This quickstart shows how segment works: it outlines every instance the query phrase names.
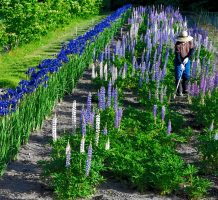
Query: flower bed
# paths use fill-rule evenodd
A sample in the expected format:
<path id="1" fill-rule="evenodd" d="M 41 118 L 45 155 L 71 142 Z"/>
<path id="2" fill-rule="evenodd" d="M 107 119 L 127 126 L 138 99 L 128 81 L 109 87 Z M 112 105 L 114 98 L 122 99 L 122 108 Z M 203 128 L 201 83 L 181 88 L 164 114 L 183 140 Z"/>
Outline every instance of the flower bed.
<path id="1" fill-rule="evenodd" d="M 176 150 L 176 146 L 183 142 L 187 142 L 187 138 L 176 134 L 176 132 L 180 127 L 182 119 L 169 109 L 169 102 L 174 90 L 174 77 L 173 51 L 175 39 L 180 30 L 186 28 L 187 24 L 182 18 L 178 10 L 174 10 L 170 7 L 164 8 L 160 6 L 159 8 L 149 7 L 140 7 L 133 9 L 132 17 L 128 19 L 129 27 L 128 33 L 123 35 L 121 40 L 114 42 L 107 48 L 93 59 L 92 72 L 93 83 L 98 91 L 96 95 L 89 94 L 87 98 L 87 105 L 81 110 L 80 127 L 76 129 L 75 134 L 67 134 L 58 138 L 55 130 L 56 123 L 54 123 L 51 161 L 43 163 L 45 177 L 49 178 L 50 184 L 59 199 L 74 199 L 92 194 L 97 186 L 107 177 L 103 174 L 109 174 L 136 188 L 141 192 L 149 190 L 154 190 L 162 194 L 169 194 L 176 193 L 187 198 L 200 198 L 205 195 L 211 184 L 208 180 L 199 177 L 198 170 L 194 165 L 186 164 Z M 199 37 L 196 43 L 198 50 L 194 56 L 201 61 L 210 54 L 211 46 L 206 42 L 207 38 Z M 125 92 L 130 90 L 140 105 L 139 108 L 132 106 L 124 108 Z M 76 108 L 75 101 L 73 105 L 72 121 L 75 122 Z M 98 104 L 92 104 L 92 100 L 97 100 Z M 199 46 L 203 41 L 204 47 Z"/>

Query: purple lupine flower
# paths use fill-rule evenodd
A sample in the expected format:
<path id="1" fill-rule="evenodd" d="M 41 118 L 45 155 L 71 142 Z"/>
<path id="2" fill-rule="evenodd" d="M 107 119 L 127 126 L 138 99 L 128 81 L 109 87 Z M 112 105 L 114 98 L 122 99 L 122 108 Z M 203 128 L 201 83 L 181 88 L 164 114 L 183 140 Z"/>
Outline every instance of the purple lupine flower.
<path id="1" fill-rule="evenodd" d="M 119 116 L 118 109 L 116 109 L 115 114 L 115 128 L 119 128 Z"/>
<path id="2" fill-rule="evenodd" d="M 105 87 L 102 86 L 100 90 L 101 99 L 101 103 L 102 103 L 101 107 L 104 111 L 105 107 Z"/>
<path id="3" fill-rule="evenodd" d="M 162 122 L 164 122 L 165 114 L 165 106 L 162 106 L 162 110 L 161 115 Z"/>
<path id="4" fill-rule="evenodd" d="M 88 148 L 88 153 L 86 163 L 85 175 L 88 176 L 90 172 L 91 167 L 92 153 L 92 145 L 91 142 Z"/>
<path id="5" fill-rule="evenodd" d="M 203 91 L 205 83 L 205 79 L 204 76 L 203 76 L 200 81 L 200 89 Z"/>
<path id="6" fill-rule="evenodd" d="M 191 75 L 194 79 L 196 77 L 197 73 L 197 62 L 195 61 L 193 61 L 192 66 L 192 70 Z"/>
<path id="7" fill-rule="evenodd" d="M 147 72 L 146 77 L 146 84 L 150 83 L 149 82 L 149 76 Z"/>
<path id="8" fill-rule="evenodd" d="M 94 127 L 94 122 L 95 116 L 95 112 L 94 111 L 90 113 L 90 121 L 89 121 L 92 128 Z"/>
<path id="9" fill-rule="evenodd" d="M 104 57 L 103 53 L 100 53 L 99 58 L 100 62 L 103 62 L 104 58 Z"/>
<path id="10" fill-rule="evenodd" d="M 152 81 L 155 81 L 155 72 L 153 70 L 152 75 Z"/>
<path id="11" fill-rule="evenodd" d="M 87 112 L 87 110 L 84 111 L 85 122 L 86 124 L 90 123 L 90 113 Z"/>
<path id="12" fill-rule="evenodd" d="M 195 89 L 194 89 L 196 96 L 198 96 L 200 91 L 199 92 L 199 87 L 196 81 L 195 85 Z"/>
<path id="13" fill-rule="evenodd" d="M 150 59 L 150 52 L 149 49 L 146 53 L 146 63 L 147 65 Z"/>
<path id="14" fill-rule="evenodd" d="M 144 62 L 145 52 L 145 48 L 144 50 L 141 57 L 141 62 L 143 63 Z"/>
<path id="15" fill-rule="evenodd" d="M 207 86 L 207 82 L 205 78 L 204 81 L 202 85 L 202 93 L 205 94 Z"/>
<path id="16" fill-rule="evenodd" d="M 105 88 L 103 86 L 100 88 L 100 92 L 98 92 L 98 103 L 99 109 L 100 109 L 104 110 L 105 108 Z"/>
<path id="17" fill-rule="evenodd" d="M 192 96 L 196 95 L 194 93 L 194 83 L 190 85 L 190 92 L 191 96 Z"/>
<path id="18" fill-rule="evenodd" d="M 214 88 L 215 86 L 215 80 L 213 76 L 210 76 L 208 79 L 208 88 L 211 92 Z"/>
<path id="19" fill-rule="evenodd" d="M 82 125 L 82 136 L 85 136 L 86 134 L 86 122 L 84 117 L 83 116 Z"/>
<path id="20" fill-rule="evenodd" d="M 144 74 L 146 69 L 146 65 L 145 62 L 143 62 L 141 68 L 141 72 L 143 76 Z"/>
<path id="21" fill-rule="evenodd" d="M 154 105 L 153 108 L 153 115 L 156 122 L 157 110 L 157 105 Z"/>
<path id="22" fill-rule="evenodd" d="M 119 126 L 123 115 L 123 110 L 120 106 L 120 108 L 118 108 L 118 116 Z"/>
<path id="23" fill-rule="evenodd" d="M 149 101 L 151 98 L 151 92 L 149 88 L 148 95 Z"/>
<path id="24" fill-rule="evenodd" d="M 167 133 L 170 134 L 171 134 L 172 129 L 171 124 L 171 120 L 168 121 Z"/>
<path id="25" fill-rule="evenodd" d="M 114 100 L 114 109 L 116 110 L 118 107 L 118 91 L 117 86 L 114 90 L 113 96 Z"/>
<path id="26" fill-rule="evenodd" d="M 157 53 L 157 49 L 155 49 L 154 57 L 152 58 L 154 58 L 153 61 L 154 65 L 156 63 Z"/>
<path id="27" fill-rule="evenodd" d="M 111 79 L 108 84 L 108 92 L 107 103 L 107 107 L 110 107 L 111 105 L 111 97 L 112 93 L 111 95 L 112 86 Z"/>
<path id="28" fill-rule="evenodd" d="M 158 86 L 155 92 L 155 97 L 158 101 L 159 99 L 159 95 Z"/>
<path id="29" fill-rule="evenodd" d="M 218 70 L 215 75 L 215 86 L 218 87 Z"/>
<path id="30" fill-rule="evenodd" d="M 87 114 L 89 119 L 91 112 L 92 101 L 91 99 L 92 97 L 91 92 L 89 92 L 87 100 Z"/>
<path id="31" fill-rule="evenodd" d="M 139 86 L 141 87 L 143 83 L 143 77 L 141 75 L 139 81 Z"/>
<path id="32" fill-rule="evenodd" d="M 215 73 L 216 68 L 216 64 L 214 63 L 213 62 L 212 69 L 212 73 Z"/>
<path id="33" fill-rule="evenodd" d="M 106 125 L 103 130 L 103 134 L 106 135 L 108 134 L 107 125 Z"/>
<path id="34" fill-rule="evenodd" d="M 83 119 L 85 119 L 85 114 L 84 105 L 83 105 L 80 115 L 80 124 L 84 123 L 83 122 Z"/>
<path id="35" fill-rule="evenodd" d="M 127 72 L 128 66 L 127 68 L 127 63 L 125 61 L 124 66 L 125 72 Z"/>

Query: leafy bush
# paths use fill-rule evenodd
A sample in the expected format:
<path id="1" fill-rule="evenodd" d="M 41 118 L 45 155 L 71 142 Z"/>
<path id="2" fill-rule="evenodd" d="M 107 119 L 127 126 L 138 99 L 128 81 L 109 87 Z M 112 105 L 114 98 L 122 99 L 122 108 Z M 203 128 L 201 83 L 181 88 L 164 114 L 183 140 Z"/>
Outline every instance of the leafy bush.
<path id="1" fill-rule="evenodd" d="M 91 161 L 91 168 L 88 176 L 86 173 L 87 163 L 87 153 L 79 153 L 80 143 L 80 137 L 76 137 L 73 135 L 69 136 L 71 137 L 67 136 L 63 137 L 55 143 L 53 143 L 52 148 L 53 148 L 50 162 L 41 162 L 42 167 L 43 165 L 44 171 L 43 176 L 52 178 L 49 180 L 48 178 L 48 184 L 56 190 L 54 191 L 59 199 L 75 199 L 79 197 L 87 196 L 93 193 L 96 186 L 100 184 L 103 180 L 103 176 L 99 173 L 104 170 L 103 161 L 101 154 L 99 155 L 101 151 L 93 147 L 93 153 Z M 71 152 L 72 156 L 71 157 L 70 166 L 66 168 L 66 159 L 65 148 L 68 142 L 72 148 Z M 85 152 L 87 152 L 89 142 L 86 142 Z"/>
<path id="2" fill-rule="evenodd" d="M 203 197 L 206 195 L 207 191 L 210 187 L 211 186 L 211 182 L 206 179 L 201 178 L 197 176 L 196 175 L 196 174 L 198 171 L 194 166 L 189 164 L 185 170 L 184 175 L 185 175 L 187 180 L 186 181 L 186 185 L 184 185 L 185 192 L 187 193 L 190 199 L 198 199 Z"/>
<path id="3" fill-rule="evenodd" d="M 192 108 L 196 114 L 196 118 L 195 119 L 196 123 L 200 126 L 207 127 L 209 127 L 211 122 L 214 120 L 214 126 L 218 127 L 218 111 L 217 113 L 218 107 L 217 99 L 218 95 L 218 91 L 216 88 L 214 91 L 210 92 L 206 95 L 197 97 L 192 100 Z"/>
<path id="4" fill-rule="evenodd" d="M 218 175 L 218 141 L 217 130 L 212 131 L 208 130 L 198 137 L 199 144 L 198 142 L 198 151 L 202 158 L 202 168 L 201 168 L 204 173 L 214 174 Z"/>
<path id="5" fill-rule="evenodd" d="M 62 26 L 70 21 L 72 17 L 80 16 L 83 17 L 89 17 L 87 16 L 98 14 L 100 10 L 101 6 L 102 0 L 87 0 L 83 1 L 73 0 L 66 0 L 68 1 L 61 0 L 51 1 L 47 0 L 43 2 L 38 2 L 37 0 L 29 1 L 16 1 L 11 0 L 7 1 L 2 1 L 0 9 L 0 14 L 2 18 L 4 26 L 2 37 L 0 37 L 0 45 L 2 45 L 8 49 L 35 40 L 48 33 L 49 30 Z"/>

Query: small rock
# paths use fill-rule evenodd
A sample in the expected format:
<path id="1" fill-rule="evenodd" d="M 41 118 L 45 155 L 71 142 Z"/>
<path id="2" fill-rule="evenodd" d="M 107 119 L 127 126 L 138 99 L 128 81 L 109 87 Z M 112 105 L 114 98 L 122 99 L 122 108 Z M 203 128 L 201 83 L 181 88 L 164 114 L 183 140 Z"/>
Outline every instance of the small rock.
<path id="1" fill-rule="evenodd" d="M 94 200 L 109 200 L 102 195 L 99 195 L 92 198 Z"/>
<path id="2" fill-rule="evenodd" d="M 0 95 L 3 95 L 5 93 L 4 89 L 0 88 Z"/>

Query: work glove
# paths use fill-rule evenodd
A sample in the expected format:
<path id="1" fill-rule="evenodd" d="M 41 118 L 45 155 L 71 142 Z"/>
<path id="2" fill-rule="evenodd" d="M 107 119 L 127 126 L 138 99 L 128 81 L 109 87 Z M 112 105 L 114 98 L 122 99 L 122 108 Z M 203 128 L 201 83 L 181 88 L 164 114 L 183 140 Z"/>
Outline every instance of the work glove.
<path id="1" fill-rule="evenodd" d="M 188 56 L 187 58 L 184 59 L 183 64 L 186 65 L 186 64 L 189 60 Z"/>
<path id="2" fill-rule="evenodd" d="M 184 64 L 181 64 L 181 70 L 184 71 L 185 69 L 185 68 Z"/>

